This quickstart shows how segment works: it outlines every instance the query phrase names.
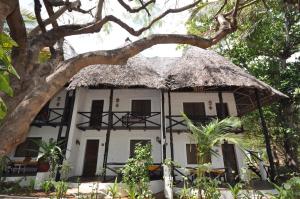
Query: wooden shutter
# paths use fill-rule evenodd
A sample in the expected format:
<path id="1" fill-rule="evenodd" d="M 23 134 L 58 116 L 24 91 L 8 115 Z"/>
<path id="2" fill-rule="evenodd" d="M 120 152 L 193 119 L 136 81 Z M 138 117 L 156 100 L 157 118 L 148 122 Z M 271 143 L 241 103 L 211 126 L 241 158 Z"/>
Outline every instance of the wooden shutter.
<path id="1" fill-rule="evenodd" d="M 39 152 L 39 147 L 36 143 L 34 143 L 39 141 L 43 138 L 39 137 L 34 137 L 36 138 L 27 138 L 24 142 L 17 146 L 15 153 L 15 157 L 37 157 Z M 35 140 L 35 142 L 34 141 L 32 140 Z"/>
<path id="2" fill-rule="evenodd" d="M 144 146 L 148 144 L 151 144 L 151 140 L 130 140 L 130 157 L 133 157 L 134 155 L 134 151 L 137 144 L 142 144 L 140 145 Z"/>
<path id="3" fill-rule="evenodd" d="M 134 115 L 139 116 L 150 116 L 151 114 L 151 100 L 132 100 L 132 110 L 131 110 Z"/>
<path id="4" fill-rule="evenodd" d="M 202 118 L 206 115 L 205 110 L 205 104 L 202 102 L 197 103 L 191 102 L 193 103 L 187 102 L 189 103 L 183 103 L 183 108 L 184 112 L 190 119 L 195 120 L 199 120 L 197 119 Z"/>
<path id="5" fill-rule="evenodd" d="M 101 126 L 102 120 L 103 107 L 104 101 L 102 100 L 93 100 L 92 102 L 91 111 L 90 126 L 97 127 Z"/>
<path id="6" fill-rule="evenodd" d="M 223 104 L 223 115 L 222 112 L 221 105 L 220 103 L 216 103 L 216 107 L 217 113 L 218 118 L 224 118 L 228 116 L 229 116 L 228 106 L 227 103 L 223 103 L 222 106 Z"/>
<path id="7" fill-rule="evenodd" d="M 197 164 L 197 149 L 196 144 L 186 144 L 186 150 L 187 164 Z"/>

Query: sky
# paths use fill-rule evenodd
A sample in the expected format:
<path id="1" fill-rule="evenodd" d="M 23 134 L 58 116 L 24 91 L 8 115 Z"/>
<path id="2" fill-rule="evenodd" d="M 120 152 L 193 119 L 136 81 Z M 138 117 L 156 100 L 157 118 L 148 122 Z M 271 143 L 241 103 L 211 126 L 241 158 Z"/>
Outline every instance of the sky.
<path id="1" fill-rule="evenodd" d="M 136 40 L 151 33 L 179 33 L 184 34 L 186 31 L 184 23 L 189 15 L 187 11 L 180 13 L 168 15 L 149 32 L 149 31 L 140 37 L 132 36 L 120 27 L 114 24 L 108 28 L 109 32 L 103 31 L 100 33 L 72 36 L 65 38 L 71 46 L 72 45 L 77 53 L 82 53 L 90 51 L 113 49 L 124 45 L 127 37 L 132 41 Z M 147 19 L 146 12 L 142 11 L 141 15 L 134 14 L 135 17 L 120 6 L 117 0 L 107 0 L 105 6 L 104 14 L 106 15 L 111 14 L 125 21 L 136 29 L 142 28 L 144 24 L 143 19 Z M 175 57 L 181 56 L 182 52 L 176 49 L 177 45 L 175 44 L 164 44 L 155 46 L 142 52 L 142 55 L 151 57 L 155 56 L 168 57 Z M 155 7 L 152 10 L 151 18 L 153 18 L 161 13 L 168 8 L 177 6 L 177 7 L 189 4 L 192 0 L 158 0 Z M 71 13 L 67 13 L 59 19 L 59 24 L 78 23 L 83 23 L 91 21 L 93 19 L 91 15 L 73 12 Z M 34 5 L 33 0 L 22 0 L 20 2 L 21 8 L 34 12 Z M 83 9 L 88 9 L 94 7 L 98 1 L 94 0 L 81 0 Z M 46 12 L 43 8 L 42 13 L 43 20 L 47 18 Z M 132 7 L 135 7 L 134 1 L 125 1 L 131 3 Z"/>

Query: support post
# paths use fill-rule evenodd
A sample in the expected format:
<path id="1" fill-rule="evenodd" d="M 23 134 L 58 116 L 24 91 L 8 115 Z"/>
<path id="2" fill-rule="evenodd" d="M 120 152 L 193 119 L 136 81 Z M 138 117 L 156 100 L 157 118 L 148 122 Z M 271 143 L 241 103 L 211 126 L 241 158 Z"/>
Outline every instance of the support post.
<path id="1" fill-rule="evenodd" d="M 62 152 L 63 154 L 61 155 L 65 156 L 67 150 L 67 146 L 69 137 L 70 127 L 71 127 L 72 115 L 74 107 L 75 97 L 75 92 L 77 91 L 73 90 L 75 91 L 68 91 L 66 94 L 65 102 L 61 124 L 60 125 L 58 134 L 57 138 L 57 142 L 61 140 L 62 140 L 62 138 L 61 136 L 64 125 L 64 117 L 65 117 L 67 113 L 69 113 L 69 117 L 67 119 L 67 126 L 65 136 L 65 140 L 63 144 L 63 146 L 61 146 Z M 57 171 L 55 179 L 57 181 L 59 181 L 61 176 L 60 175 L 60 168 L 58 168 Z M 67 102 L 67 99 L 69 96 L 71 92 L 71 101 Z M 61 164 L 63 163 L 63 158 L 58 162 Z M 70 110 L 66 110 L 66 106 L 70 108 Z M 70 103 L 70 106 L 67 106 L 67 103 Z"/>
<path id="2" fill-rule="evenodd" d="M 255 95 L 258 109 L 261 122 L 261 125 L 264 136 L 266 147 L 266 149 L 269 161 L 270 167 L 270 180 L 273 181 L 274 181 L 275 175 L 275 170 L 274 161 L 273 157 L 272 152 L 270 141 L 270 137 L 266 124 L 262 109 L 262 108 L 259 96 L 258 90 L 256 88 L 255 93 Z"/>
<path id="3" fill-rule="evenodd" d="M 222 92 L 220 91 L 219 90 L 218 95 L 220 106 L 220 113 L 221 111 L 220 119 L 224 119 L 224 114 L 223 99 Z"/>
<path id="4" fill-rule="evenodd" d="M 164 106 L 165 102 L 164 97 L 164 92 L 165 91 L 161 90 L 161 137 L 162 153 L 162 164 L 166 158 L 166 144 L 165 146 L 166 142 L 164 141 L 166 141 L 166 137 L 165 120 L 165 110 Z"/>
<path id="5" fill-rule="evenodd" d="M 172 118 L 171 115 L 172 117 L 171 101 L 171 97 L 170 90 L 168 90 L 168 109 L 169 123 L 170 143 L 170 151 L 172 163 L 174 160 L 174 156 L 173 139 L 172 122 Z M 173 165 L 171 169 L 171 174 L 173 178 L 173 180 L 175 180 L 174 167 Z"/>
<path id="6" fill-rule="evenodd" d="M 106 172 L 107 164 L 108 152 L 110 139 L 110 135 L 112 127 L 112 123 L 113 117 L 112 111 L 113 95 L 113 88 L 111 88 L 110 91 L 109 103 L 108 118 L 108 126 L 106 135 L 105 148 L 103 162 L 103 180 L 106 181 Z"/>

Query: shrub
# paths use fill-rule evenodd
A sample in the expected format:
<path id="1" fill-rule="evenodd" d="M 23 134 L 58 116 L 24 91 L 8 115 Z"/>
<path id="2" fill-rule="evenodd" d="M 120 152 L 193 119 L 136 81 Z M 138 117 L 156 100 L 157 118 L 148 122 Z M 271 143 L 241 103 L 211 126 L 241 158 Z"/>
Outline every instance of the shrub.
<path id="1" fill-rule="evenodd" d="M 139 199 L 152 198 L 152 194 L 149 188 L 150 181 L 148 168 L 153 162 L 153 160 L 151 154 L 151 145 L 149 145 L 143 146 L 139 144 L 135 147 L 134 156 L 134 157 L 129 159 L 124 167 L 122 171 L 123 175 L 123 183 L 125 183 L 127 187 L 126 190 L 129 195 L 130 199 Z"/>
<path id="2" fill-rule="evenodd" d="M 55 183 L 55 187 L 56 197 L 57 199 L 61 199 L 66 195 L 68 188 L 68 184 L 66 182 L 62 181 L 59 181 Z"/>
<path id="3" fill-rule="evenodd" d="M 50 180 L 46 181 L 44 181 L 41 186 L 43 191 L 47 194 L 51 193 L 50 192 L 54 187 L 54 182 Z"/>

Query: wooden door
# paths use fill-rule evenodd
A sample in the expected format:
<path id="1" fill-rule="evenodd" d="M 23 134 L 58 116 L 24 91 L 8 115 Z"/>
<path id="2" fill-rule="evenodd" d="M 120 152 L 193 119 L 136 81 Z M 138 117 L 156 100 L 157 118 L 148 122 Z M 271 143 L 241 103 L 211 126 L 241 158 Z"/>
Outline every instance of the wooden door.
<path id="1" fill-rule="evenodd" d="M 226 176 L 229 183 L 232 183 L 238 180 L 238 171 L 237 160 L 235 151 L 234 146 L 234 144 L 229 144 L 225 142 L 226 143 L 222 144 L 222 149 L 224 165 L 227 171 Z"/>
<path id="2" fill-rule="evenodd" d="M 101 127 L 102 119 L 103 107 L 104 101 L 102 100 L 93 100 L 92 102 L 91 111 L 90 126 L 93 127 Z"/>
<path id="3" fill-rule="evenodd" d="M 202 102 L 197 103 L 191 102 L 184 102 L 183 105 L 183 110 L 185 114 L 186 114 L 188 118 L 194 121 L 201 121 L 202 118 L 205 117 L 206 113 L 205 112 L 205 104 Z"/>
<path id="4" fill-rule="evenodd" d="M 98 153 L 99 145 L 99 140 L 87 140 L 85 154 L 84 163 L 83 176 L 94 176 L 96 172 L 97 166 Z"/>

